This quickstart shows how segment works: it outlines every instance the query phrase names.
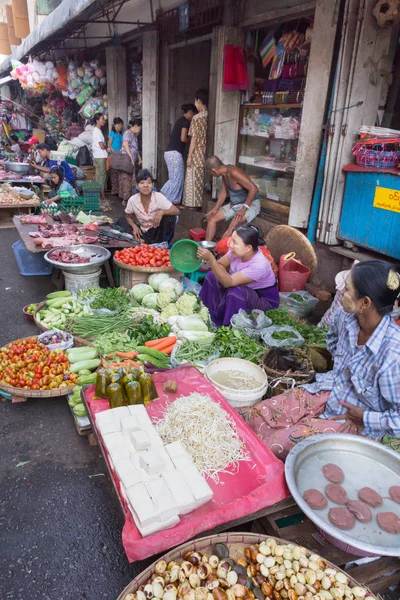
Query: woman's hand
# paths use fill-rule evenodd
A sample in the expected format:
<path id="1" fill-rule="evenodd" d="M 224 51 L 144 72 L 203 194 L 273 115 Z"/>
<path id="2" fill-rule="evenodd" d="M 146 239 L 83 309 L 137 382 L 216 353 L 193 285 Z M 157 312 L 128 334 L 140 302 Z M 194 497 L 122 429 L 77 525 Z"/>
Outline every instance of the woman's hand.
<path id="1" fill-rule="evenodd" d="M 211 251 L 208 250 L 203 248 L 199 247 L 197 251 L 197 257 L 203 260 L 203 261 L 210 262 L 214 257 L 214 256 Z"/>
<path id="2" fill-rule="evenodd" d="M 344 407 L 347 408 L 347 412 L 341 415 L 330 417 L 330 420 L 346 420 L 339 429 L 338 432 L 345 432 L 358 435 L 361 435 L 361 433 L 364 428 L 363 416 L 364 410 L 360 407 L 354 406 L 350 404 L 340 400 L 340 404 Z"/>
<path id="3" fill-rule="evenodd" d="M 190 167 L 192 166 L 192 157 L 190 156 L 188 156 L 187 161 L 187 166 Z"/>
<path id="4" fill-rule="evenodd" d="M 159 210 L 155 212 L 153 216 L 153 223 L 154 227 L 158 227 L 164 215 L 164 211 L 163 210 Z"/>
<path id="5" fill-rule="evenodd" d="M 48 199 L 43 202 L 43 203 L 45 206 L 49 206 L 53 204 L 54 202 L 55 201 L 51 198 L 52 199 Z"/>
<path id="6" fill-rule="evenodd" d="M 142 238 L 142 234 L 140 228 L 135 225 L 136 226 L 132 227 L 132 234 L 134 239 L 137 240 L 141 240 Z"/>

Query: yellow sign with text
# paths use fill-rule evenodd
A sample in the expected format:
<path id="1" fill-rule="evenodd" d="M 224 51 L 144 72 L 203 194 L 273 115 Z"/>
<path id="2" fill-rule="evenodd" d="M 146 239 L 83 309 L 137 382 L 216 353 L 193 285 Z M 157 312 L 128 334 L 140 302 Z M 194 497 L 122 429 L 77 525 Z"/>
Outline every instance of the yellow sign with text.
<path id="1" fill-rule="evenodd" d="M 373 205 L 374 207 L 398 213 L 400 213 L 400 191 L 388 188 L 381 187 L 377 186 L 375 190 L 374 200 Z"/>

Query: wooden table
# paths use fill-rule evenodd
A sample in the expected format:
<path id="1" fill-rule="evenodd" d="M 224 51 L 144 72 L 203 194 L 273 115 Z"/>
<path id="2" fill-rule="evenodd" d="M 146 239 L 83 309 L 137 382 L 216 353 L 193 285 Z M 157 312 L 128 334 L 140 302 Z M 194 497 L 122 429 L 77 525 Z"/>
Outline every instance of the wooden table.
<path id="1" fill-rule="evenodd" d="M 14 217 L 15 217 L 21 214 L 30 214 L 32 210 L 38 207 L 38 203 L 31 200 L 27 200 L 17 204 L 11 204 L 7 205 L 3 204 L 0 204 L 0 229 L 4 229 L 11 228 L 15 227 Z"/>
<path id="2" fill-rule="evenodd" d="M 48 251 L 48 249 L 44 249 L 40 246 L 34 244 L 34 238 L 29 235 L 30 232 L 38 232 L 38 225 L 32 224 L 23 224 L 18 216 L 14 216 L 13 222 L 21 239 L 24 243 L 27 250 L 34 253 L 44 253 Z M 107 244 L 101 243 L 97 244 L 109 249 L 121 249 L 133 245 L 129 242 L 110 240 Z M 105 272 L 109 284 L 112 288 L 115 284 L 109 260 L 104 265 Z M 63 283 L 63 277 L 60 270 L 56 269 L 53 276 L 53 281 L 58 289 L 62 289 Z M 60 224 L 60 222 L 54 221 L 50 216 L 46 218 L 48 224 Z M 83 230 L 83 226 L 77 226 L 81 227 L 85 234 L 93 234 L 93 232 L 87 232 Z"/>

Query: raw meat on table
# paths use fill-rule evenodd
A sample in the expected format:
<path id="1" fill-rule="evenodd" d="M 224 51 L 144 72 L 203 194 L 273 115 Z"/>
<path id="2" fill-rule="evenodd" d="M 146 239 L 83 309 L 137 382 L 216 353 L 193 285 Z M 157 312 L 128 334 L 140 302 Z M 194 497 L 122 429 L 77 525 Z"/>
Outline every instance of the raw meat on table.
<path id="1" fill-rule="evenodd" d="M 325 489 L 325 493 L 329 500 L 337 504 L 341 504 L 346 505 L 349 501 L 346 491 L 343 487 L 337 484 L 328 484 Z"/>
<path id="2" fill-rule="evenodd" d="M 28 214 L 30 215 L 22 215 L 20 218 L 20 223 L 23 224 L 38 224 L 38 225 L 47 223 L 45 215 L 32 215 Z"/>
<path id="3" fill-rule="evenodd" d="M 375 508 L 381 505 L 383 501 L 381 495 L 371 488 L 365 487 L 359 490 L 358 495 L 359 500 L 363 501 L 371 507 Z"/>
<path id="4" fill-rule="evenodd" d="M 330 463 L 323 466 L 322 469 L 324 476 L 332 483 L 339 484 L 344 481 L 344 474 L 341 468 L 335 464 Z"/>
<path id="5" fill-rule="evenodd" d="M 356 522 L 355 517 L 347 508 L 331 508 L 328 514 L 328 518 L 331 524 L 337 528 L 343 530 L 349 530 L 354 527 Z"/>

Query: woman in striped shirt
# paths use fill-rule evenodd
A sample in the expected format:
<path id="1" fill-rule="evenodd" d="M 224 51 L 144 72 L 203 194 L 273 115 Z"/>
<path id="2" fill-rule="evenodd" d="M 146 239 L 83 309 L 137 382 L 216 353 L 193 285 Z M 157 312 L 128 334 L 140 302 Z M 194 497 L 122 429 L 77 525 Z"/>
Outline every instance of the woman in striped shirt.
<path id="1" fill-rule="evenodd" d="M 388 262 L 377 260 L 367 260 L 354 265 L 347 278 L 345 290 L 342 297 L 342 308 L 334 314 L 327 338 L 327 347 L 334 359 L 333 371 L 316 376 L 316 382 L 261 402 L 250 408 L 240 411 L 251 427 L 279 458 L 285 458 L 292 447 L 304 438 L 317 434 L 339 432 L 366 436 L 379 440 L 386 434 L 400 439 L 400 328 L 390 316 L 400 292 L 400 279 L 396 268 Z"/>

